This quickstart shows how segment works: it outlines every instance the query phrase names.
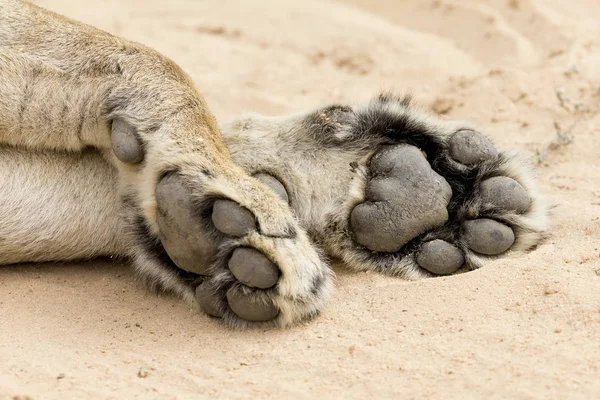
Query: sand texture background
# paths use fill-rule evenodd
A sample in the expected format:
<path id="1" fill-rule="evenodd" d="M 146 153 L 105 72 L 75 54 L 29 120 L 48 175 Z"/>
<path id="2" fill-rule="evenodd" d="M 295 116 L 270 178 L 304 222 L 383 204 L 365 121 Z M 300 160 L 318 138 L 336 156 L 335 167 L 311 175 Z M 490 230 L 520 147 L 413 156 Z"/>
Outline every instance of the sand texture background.
<path id="1" fill-rule="evenodd" d="M 354 274 L 336 268 L 338 289 L 333 301 L 316 321 L 288 330 L 233 332 L 207 316 L 196 314 L 176 299 L 148 294 L 125 264 L 103 262 L 0 267 L 0 398 L 64 399 L 75 398 L 281 398 L 596 399 L 600 396 L 600 2 L 596 0 L 454 0 L 345 0 L 341 1 L 219 0 L 39 0 L 37 4 L 155 48 L 177 61 L 194 79 L 220 121 L 246 111 L 279 114 L 304 110 L 326 103 L 363 101 L 382 88 L 413 92 L 418 102 L 451 118 L 471 119 L 502 148 L 515 147 L 538 159 L 540 187 L 555 202 L 552 237 L 530 254 L 512 254 L 475 272 L 411 283 L 368 273 Z"/>

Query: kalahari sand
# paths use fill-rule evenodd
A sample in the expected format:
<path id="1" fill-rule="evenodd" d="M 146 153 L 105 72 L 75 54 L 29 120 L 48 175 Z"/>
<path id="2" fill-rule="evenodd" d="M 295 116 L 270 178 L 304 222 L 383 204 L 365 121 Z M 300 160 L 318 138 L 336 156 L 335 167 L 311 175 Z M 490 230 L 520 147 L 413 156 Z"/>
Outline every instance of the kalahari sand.
<path id="1" fill-rule="evenodd" d="M 540 187 L 554 203 L 552 236 L 530 254 L 516 253 L 492 262 L 477 271 L 413 283 L 369 273 L 350 273 L 336 266 L 338 292 L 318 319 L 289 330 L 231 331 L 212 318 L 195 313 L 174 297 L 149 295 L 124 262 L 105 260 L 82 263 L 30 265 L 0 267 L 0 399 L 133 398 L 285 398 L 592 399 L 600 397 L 600 51 L 600 3 L 596 0 L 403 0 L 282 1 L 278 0 L 170 0 L 39 0 L 36 4 L 156 48 L 178 62 L 194 79 L 220 121 L 249 110 L 274 115 L 304 110 L 326 103 L 364 101 L 382 88 L 414 93 L 417 102 L 448 118 L 470 119 L 500 146 L 528 152 L 538 165 Z"/>

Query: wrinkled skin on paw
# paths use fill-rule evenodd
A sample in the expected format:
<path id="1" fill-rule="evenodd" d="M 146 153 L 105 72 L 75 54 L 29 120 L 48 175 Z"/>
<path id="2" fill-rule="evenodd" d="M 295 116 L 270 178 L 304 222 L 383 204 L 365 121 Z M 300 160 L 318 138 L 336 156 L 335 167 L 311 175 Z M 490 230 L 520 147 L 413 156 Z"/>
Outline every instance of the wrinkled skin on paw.
<path id="1" fill-rule="evenodd" d="M 447 206 L 452 194 L 449 184 L 438 174 L 434 172 L 420 150 L 413 146 L 400 145 L 384 149 L 374 155 L 370 162 L 371 179 L 367 182 L 365 202 L 358 205 L 353 209 L 350 218 L 350 224 L 357 242 L 371 250 L 382 252 L 394 252 L 399 250 L 408 242 L 428 230 L 444 224 L 448 219 Z"/>

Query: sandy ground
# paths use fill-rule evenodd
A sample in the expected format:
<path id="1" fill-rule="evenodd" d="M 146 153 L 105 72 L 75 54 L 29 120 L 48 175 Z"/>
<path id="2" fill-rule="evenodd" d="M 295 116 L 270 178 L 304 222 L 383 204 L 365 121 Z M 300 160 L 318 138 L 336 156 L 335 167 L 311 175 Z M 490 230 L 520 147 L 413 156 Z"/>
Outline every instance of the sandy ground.
<path id="1" fill-rule="evenodd" d="M 125 265 L 102 261 L 78 264 L 13 266 L 0 269 L 0 398 L 183 398 L 424 398 L 597 399 L 600 395 L 600 23 L 600 3 L 596 0 L 492 0 L 488 1 L 404 0 L 286 1 L 100 0 L 42 0 L 40 5 L 154 47 L 178 61 L 193 77 L 221 121 L 248 110 L 271 114 L 292 112 L 335 101 L 361 101 L 383 87 L 412 91 L 420 102 L 452 118 L 471 119 L 502 146 L 523 149 L 538 159 L 541 188 L 554 200 L 553 236 L 531 254 L 513 254 L 472 273 L 409 283 L 372 274 L 351 274 L 338 269 L 338 292 L 319 319 L 290 330 L 234 332 L 203 315 L 196 314 L 174 298 L 149 295 Z"/>

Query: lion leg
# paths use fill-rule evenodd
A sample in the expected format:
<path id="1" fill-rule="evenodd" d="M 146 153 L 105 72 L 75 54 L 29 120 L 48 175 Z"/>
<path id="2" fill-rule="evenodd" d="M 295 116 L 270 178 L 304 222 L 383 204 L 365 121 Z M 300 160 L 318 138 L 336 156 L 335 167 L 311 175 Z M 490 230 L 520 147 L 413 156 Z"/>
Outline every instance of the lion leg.
<path id="1" fill-rule="evenodd" d="M 204 311 L 223 318 L 231 325 L 285 326 L 316 315 L 329 296 L 331 289 L 331 272 L 286 204 L 268 186 L 253 178 L 232 162 L 212 114 L 186 74 L 172 61 L 146 47 L 120 39 L 28 4 L 13 0 L 0 0 L 0 144 L 29 150 L 82 151 L 88 148 L 97 149 L 116 169 L 125 226 L 126 247 L 138 271 L 153 285 L 178 294 L 192 305 L 197 302 Z"/>
<path id="2" fill-rule="evenodd" d="M 0 147 L 0 194 L 0 265 L 22 262 L 60 261 L 89 259 L 101 256 L 119 257 L 127 255 L 127 249 L 123 240 L 123 228 L 120 213 L 120 203 L 117 189 L 118 179 L 116 169 L 106 162 L 99 153 L 91 151 L 70 154 L 57 152 L 36 152 L 7 147 Z"/>
<path id="3" fill-rule="evenodd" d="M 409 279 L 451 274 L 462 267 L 479 268 L 489 260 L 507 255 L 512 251 L 532 249 L 547 236 L 549 227 L 549 205 L 538 189 L 531 164 L 519 152 L 498 150 L 489 139 L 465 122 L 439 119 L 414 107 L 409 99 L 383 94 L 364 104 L 353 106 L 335 105 L 288 117 L 265 117 L 249 115 L 224 126 L 223 131 L 234 161 L 250 173 L 268 173 L 287 189 L 291 205 L 315 242 L 352 269 L 376 271 Z"/>

